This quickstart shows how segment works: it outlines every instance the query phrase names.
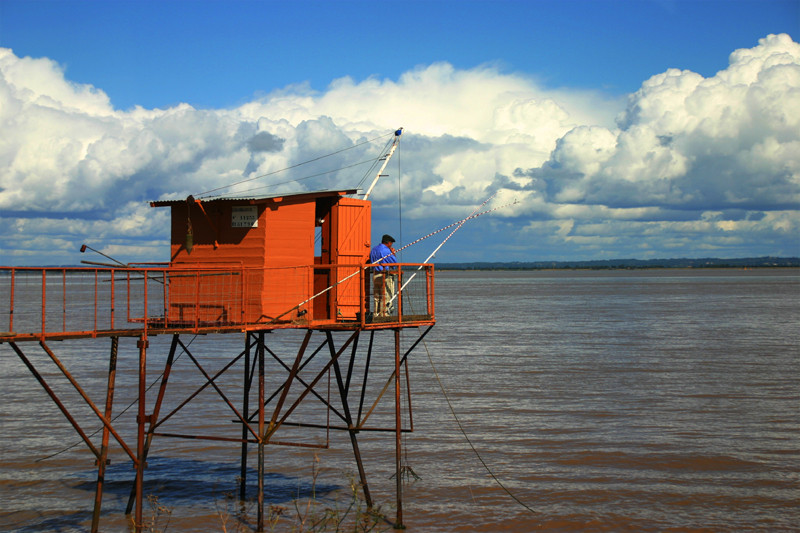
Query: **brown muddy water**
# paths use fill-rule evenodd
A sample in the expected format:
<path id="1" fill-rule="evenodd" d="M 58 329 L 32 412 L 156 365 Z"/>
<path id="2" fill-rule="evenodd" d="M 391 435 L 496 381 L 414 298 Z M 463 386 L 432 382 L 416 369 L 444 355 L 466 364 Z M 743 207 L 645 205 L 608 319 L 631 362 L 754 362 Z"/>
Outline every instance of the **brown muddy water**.
<path id="1" fill-rule="evenodd" d="M 800 270 L 706 270 L 518 272 L 437 272 L 437 324 L 410 360 L 414 432 L 403 437 L 405 465 L 419 477 L 404 488 L 404 514 L 407 531 L 799 531 L 800 518 Z M 90 526 L 95 474 L 94 458 L 7 344 L 0 345 L 0 531 L 86 531 Z M 145 505 L 145 515 L 157 516 L 170 531 L 233 531 L 236 525 L 222 520 L 237 507 L 227 495 L 236 491 L 240 450 L 237 444 L 156 438 L 148 462 L 146 491 L 163 511 Z M 319 505 L 342 509 L 356 471 L 347 434 L 332 432 L 328 449 L 268 447 L 266 502 L 293 508 L 292 500 L 314 494 Z M 373 496 L 389 517 L 394 517 L 394 435 L 362 432 L 359 437 Z M 99 403 L 106 383 L 108 340 L 53 343 L 53 348 Z M 128 531 L 123 513 L 133 477 L 130 460 L 114 445 L 106 484 L 101 531 Z M 132 444 L 136 406 L 120 414 L 135 398 L 136 342 L 122 340 L 114 415 Z M 198 337 L 191 342 L 210 367 L 221 367 L 244 343 L 240 335 Z M 185 429 L 198 429 L 216 418 L 233 418 L 215 396 L 202 394 L 189 405 L 204 416 L 187 419 Z M 75 406 L 77 398 L 35 346 L 25 346 L 50 383 Z M 185 356 L 173 370 L 170 387 L 188 387 L 202 378 Z M 151 338 L 149 371 L 154 381 L 166 356 L 169 338 Z M 297 332 L 274 333 L 274 344 L 297 347 Z M 91 432 L 99 428 L 91 413 L 76 408 L 75 415 Z M 250 450 L 249 497 L 255 496 L 255 450 Z M 443 394 L 437 374 L 467 438 L 462 433 Z M 328 436 L 322 430 L 309 438 L 323 444 Z M 389 349 L 377 364 L 390 369 Z M 327 394 L 328 382 L 320 383 L 320 393 Z"/>

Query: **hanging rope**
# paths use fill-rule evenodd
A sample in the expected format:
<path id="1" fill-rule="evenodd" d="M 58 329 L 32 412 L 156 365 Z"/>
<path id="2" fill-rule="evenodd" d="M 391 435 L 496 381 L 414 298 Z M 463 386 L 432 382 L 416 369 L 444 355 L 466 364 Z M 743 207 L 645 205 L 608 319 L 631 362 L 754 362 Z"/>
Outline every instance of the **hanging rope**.
<path id="1" fill-rule="evenodd" d="M 502 483 L 487 464 L 473 444 L 466 432 L 458 417 L 446 391 L 443 383 L 433 362 L 432 356 L 425 340 L 423 338 L 422 343 L 426 351 L 431 368 L 450 411 L 460 431 L 471 449 L 485 469 L 501 489 L 520 505 L 533 514 L 537 514 L 537 512 L 523 502 Z M 496 192 L 474 209 L 472 213 L 467 217 L 458 222 L 423 237 L 426 238 L 443 230 L 454 225 L 457 226 L 440 244 L 428 258 L 425 262 L 427 263 L 436 253 L 463 225 L 467 221 L 471 219 L 494 210 L 494 209 L 482 212 L 478 211 L 489 202 L 495 196 Z M 404 467 L 400 472 L 404 472 L 407 477 L 411 477 L 415 480 L 419 478 L 410 467 Z M 407 455 L 407 446 L 404 447 Z"/>
<path id="2" fill-rule="evenodd" d="M 459 429 L 467 443 L 485 469 L 498 486 L 511 498 L 525 509 L 534 514 L 538 514 L 536 511 L 522 501 L 503 484 L 494 473 L 484 460 L 470 439 L 457 415 L 435 366 L 429 349 L 426 342 L 423 339 L 422 343 L 425 348 L 434 375 L 441 390 L 450 411 Z"/>

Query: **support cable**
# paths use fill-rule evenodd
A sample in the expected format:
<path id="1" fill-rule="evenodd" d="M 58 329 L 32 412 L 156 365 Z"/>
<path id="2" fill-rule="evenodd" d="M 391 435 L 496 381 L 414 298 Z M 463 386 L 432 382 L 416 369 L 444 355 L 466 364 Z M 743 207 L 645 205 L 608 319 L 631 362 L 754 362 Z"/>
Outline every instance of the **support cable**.
<path id="1" fill-rule="evenodd" d="M 514 501 L 533 514 L 538 514 L 536 511 L 522 501 L 505 486 L 498 478 L 484 460 L 470 439 L 457 415 L 435 366 L 430 352 L 424 339 L 423 343 L 434 375 L 445 399 L 451 413 L 459 429 L 467 443 L 485 469 L 498 486 L 511 497 Z"/>
<path id="2" fill-rule="evenodd" d="M 375 159 L 373 165 L 367 170 L 362 178 L 358 183 L 356 187 L 358 189 L 362 188 L 367 179 L 374 173 L 374 169 L 378 166 L 378 162 L 385 160 L 394 142 L 394 138 L 387 141 L 387 142 L 381 152 L 381 155 Z"/>
<path id="3" fill-rule="evenodd" d="M 344 166 L 336 169 L 325 171 L 299 178 L 289 180 L 282 182 L 274 183 L 239 191 L 233 194 L 240 195 L 246 193 L 251 193 L 254 191 L 302 181 L 337 172 L 369 163 L 371 163 L 374 167 L 375 162 L 379 161 L 379 158 L 374 158 Z M 204 200 L 224 197 L 225 193 L 218 195 L 198 197 Z M 278 173 L 283 171 L 274 171 Z M 265 175 L 266 176 L 272 174 L 272 173 Z"/>
<path id="4" fill-rule="evenodd" d="M 393 131 L 392 133 L 381 135 L 375 138 L 363 141 L 346 148 L 309 160 L 261 175 L 239 181 L 212 189 L 195 195 L 195 197 L 200 197 L 245 183 L 273 175 L 282 172 L 296 168 L 300 166 L 320 160 L 358 147 L 370 143 L 394 133 Z"/>

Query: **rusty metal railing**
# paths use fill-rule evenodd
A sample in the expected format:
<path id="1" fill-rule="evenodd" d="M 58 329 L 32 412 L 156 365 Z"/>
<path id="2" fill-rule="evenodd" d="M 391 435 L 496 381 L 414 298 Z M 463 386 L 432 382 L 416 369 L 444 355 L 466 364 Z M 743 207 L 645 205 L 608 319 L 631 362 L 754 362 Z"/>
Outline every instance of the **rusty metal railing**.
<path id="1" fill-rule="evenodd" d="M 59 267 L 0 267 L 0 340 L 56 338 L 135 334 L 143 330 L 247 330 L 298 327 L 320 327 L 361 328 L 407 325 L 434 321 L 434 289 L 433 266 L 429 264 L 398 264 L 396 293 L 390 313 L 379 317 L 374 307 L 374 286 L 371 269 L 362 265 L 312 265 L 265 269 L 216 267 L 212 268 L 141 267 L 133 268 Z"/>

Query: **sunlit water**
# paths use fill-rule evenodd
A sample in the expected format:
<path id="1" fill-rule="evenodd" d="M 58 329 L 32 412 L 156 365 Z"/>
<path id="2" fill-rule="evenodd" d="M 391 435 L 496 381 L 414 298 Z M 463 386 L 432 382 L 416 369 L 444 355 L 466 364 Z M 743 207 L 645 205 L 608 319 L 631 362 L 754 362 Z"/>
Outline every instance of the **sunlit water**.
<path id="1" fill-rule="evenodd" d="M 408 531 L 797 531 L 800 518 L 800 278 L 798 270 L 667 270 L 661 271 L 437 272 L 437 325 L 412 355 L 410 363 L 414 432 L 403 437 L 404 464 L 420 478 L 404 486 L 403 513 Z M 4 531 L 86 531 L 90 523 L 96 473 L 93 455 L 81 444 L 47 459 L 81 440 L 7 344 L 0 345 L 0 425 L 0 529 Z M 223 531 L 222 521 L 237 508 L 229 496 L 236 491 L 240 448 L 235 443 L 155 439 L 148 464 L 146 492 L 170 513 L 169 531 Z M 329 449 L 267 447 L 267 502 L 294 509 L 293 500 L 314 494 L 321 506 L 344 507 L 356 471 L 347 434 L 331 432 Z M 358 436 L 373 496 L 389 518 L 394 518 L 394 435 L 364 432 Z M 109 344 L 107 340 L 53 343 L 56 352 L 101 406 L 106 383 Z M 103 504 L 102 531 L 128 531 L 124 513 L 133 476 L 130 462 L 114 444 Z M 136 343 L 122 339 L 114 415 L 136 399 Z M 191 344 L 214 370 L 242 349 L 241 335 L 199 337 Z M 54 388 L 74 406 L 79 399 L 34 342 L 23 346 Z M 189 405 L 205 415 L 185 426 L 200 430 L 207 420 L 234 417 L 213 393 L 203 393 Z M 202 380 L 185 356 L 177 363 L 169 386 L 181 391 Z M 169 338 L 151 338 L 149 372 L 154 380 L 163 368 Z M 268 339 L 291 359 L 300 338 L 296 332 L 281 332 Z M 135 405 L 116 422 L 134 450 Z M 75 416 L 90 432 L 100 428 L 91 411 L 75 407 Z M 385 349 L 374 363 L 376 374 L 391 368 L 393 354 L 384 338 Z M 251 446 L 248 496 L 255 496 L 255 451 Z M 306 440 L 324 444 L 327 433 L 315 430 Z M 235 382 L 220 384 L 238 401 Z M 145 515 L 167 517 L 147 502 Z M 376 418 L 391 421 L 391 403 Z M 328 379 L 317 384 L 321 395 L 327 395 Z M 451 413 L 447 399 L 455 412 L 468 441 Z M 238 436 L 240 426 L 231 423 L 231 436 Z"/>

